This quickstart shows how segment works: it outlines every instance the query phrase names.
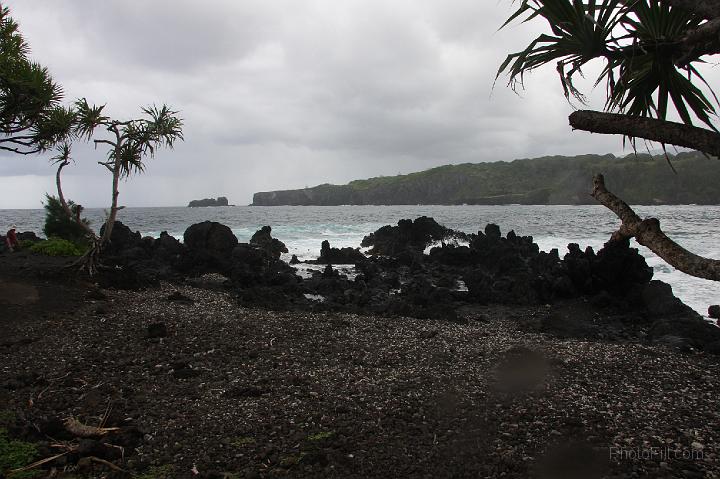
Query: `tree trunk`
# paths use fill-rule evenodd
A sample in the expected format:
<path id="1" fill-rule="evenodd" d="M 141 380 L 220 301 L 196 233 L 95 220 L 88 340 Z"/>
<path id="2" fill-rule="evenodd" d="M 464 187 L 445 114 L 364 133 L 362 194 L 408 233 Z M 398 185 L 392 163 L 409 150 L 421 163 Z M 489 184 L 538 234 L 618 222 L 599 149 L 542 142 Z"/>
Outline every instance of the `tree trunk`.
<path id="1" fill-rule="evenodd" d="M 64 196 L 61 184 L 61 170 L 70 163 L 66 159 L 59 164 L 56 174 L 56 185 L 58 194 L 58 198 L 65 213 L 70 220 L 75 222 L 83 227 L 83 229 L 87 232 L 88 236 L 94 240 L 96 240 L 95 232 L 85 223 L 81 219 L 78 211 L 78 216 L 74 215 L 67 202 Z"/>
<path id="2" fill-rule="evenodd" d="M 583 110 L 579 110 L 572 113 L 569 117 L 569 123 L 572 128 L 594 133 L 609 134 L 619 134 L 636 138 L 642 138 L 664 144 L 668 144 L 695 149 L 720 158 L 720 134 L 710 130 L 680 123 L 630 115 Z"/>
<path id="3" fill-rule="evenodd" d="M 591 194 L 598 201 L 616 214 L 622 222 L 621 228 L 613 234 L 612 239 L 635 238 L 639 244 L 647 247 L 673 267 L 683 272 L 693 276 L 716 281 L 720 281 L 720 261 L 706 258 L 693 254 L 680 246 L 665 235 L 661 230 L 659 220 L 652 218 L 642 220 L 625 202 L 606 189 L 603 174 L 596 174 L 593 179 L 593 190 Z"/>
<path id="4" fill-rule="evenodd" d="M 58 198 L 67 216 L 71 219 L 73 218 L 73 214 L 66 201 L 62 190 L 61 183 L 61 170 L 70 163 L 66 159 L 59 164 L 56 174 L 56 186 L 58 194 Z"/>
<path id="5" fill-rule="evenodd" d="M 119 193 L 118 184 L 119 186 L 120 164 L 117 158 L 113 169 L 112 194 L 112 200 L 110 212 L 105 224 L 105 230 L 100 242 L 101 246 L 109 242 L 112 231 L 117 214 L 118 209 L 117 205 Z"/>

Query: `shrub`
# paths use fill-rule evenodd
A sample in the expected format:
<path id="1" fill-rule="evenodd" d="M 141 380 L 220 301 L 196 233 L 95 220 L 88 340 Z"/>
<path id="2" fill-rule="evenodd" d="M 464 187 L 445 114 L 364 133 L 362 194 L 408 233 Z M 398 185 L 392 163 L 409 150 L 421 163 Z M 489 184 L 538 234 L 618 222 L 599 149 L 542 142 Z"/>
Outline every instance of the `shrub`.
<path id="1" fill-rule="evenodd" d="M 43 231 L 47 238 L 54 237 L 61 238 L 79 244 L 87 244 L 87 232 L 81 224 L 68 217 L 58 198 L 46 194 L 46 201 L 44 207 L 46 211 L 45 225 Z M 82 211 L 82 206 L 78 205 L 71 201 L 68 201 L 68 205 L 75 217 L 79 217 Z M 80 219 L 83 224 L 88 225 L 90 222 L 86 219 Z"/>
<path id="2" fill-rule="evenodd" d="M 37 454 L 37 449 L 34 444 L 20 441 L 12 440 L 8 437 L 7 430 L 0 428 L 0 477 L 3 473 L 7 473 L 11 470 L 21 468 L 28 465 L 33 462 Z M 12 473 L 7 476 L 12 479 L 18 479 L 38 476 L 38 471 L 23 471 L 25 472 Z"/>
<path id="3" fill-rule="evenodd" d="M 30 247 L 30 251 L 50 256 L 79 256 L 85 253 L 87 246 L 77 244 L 67 240 L 59 238 L 50 238 L 47 240 L 39 242 Z"/>

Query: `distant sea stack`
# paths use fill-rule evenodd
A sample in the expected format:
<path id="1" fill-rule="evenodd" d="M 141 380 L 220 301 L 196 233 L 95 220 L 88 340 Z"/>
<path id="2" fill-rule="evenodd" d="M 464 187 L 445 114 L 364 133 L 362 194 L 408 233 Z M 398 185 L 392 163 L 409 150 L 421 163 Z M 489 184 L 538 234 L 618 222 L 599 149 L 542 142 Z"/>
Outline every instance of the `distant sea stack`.
<path id="1" fill-rule="evenodd" d="M 686 152 L 668 156 L 677 174 L 668 164 L 664 155 L 632 154 L 622 158 L 611 155 L 584 155 L 571 157 L 557 156 L 528 159 L 471 164 L 447 165 L 411 174 L 352 181 L 346 185 L 325 184 L 310 188 L 255 193 L 252 206 L 307 205 L 333 206 L 342 205 L 413 205 L 422 204 L 449 205 L 472 204 L 490 205 L 511 204 L 598 204 L 590 195 L 593 174 L 604 173 L 608 188 L 628 203 L 642 205 L 681 204 L 720 204 L 717 186 L 720 182 L 720 160 L 706 157 L 697 152 Z"/>
<path id="2" fill-rule="evenodd" d="M 222 206 L 228 206 L 229 204 L 227 198 L 222 196 L 215 199 L 211 198 L 199 200 L 191 200 L 187 207 L 199 207 Z"/>

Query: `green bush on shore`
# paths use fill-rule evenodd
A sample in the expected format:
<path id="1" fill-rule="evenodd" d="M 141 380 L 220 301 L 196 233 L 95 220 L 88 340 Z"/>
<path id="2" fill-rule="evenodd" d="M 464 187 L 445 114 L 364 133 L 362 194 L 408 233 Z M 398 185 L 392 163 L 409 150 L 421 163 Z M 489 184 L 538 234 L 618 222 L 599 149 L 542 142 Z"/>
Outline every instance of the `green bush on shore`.
<path id="1" fill-rule="evenodd" d="M 58 198 L 46 194 L 46 199 L 44 207 L 46 211 L 46 218 L 43 230 L 44 234 L 49 238 L 61 238 L 72 242 L 76 244 L 84 244 L 88 243 L 88 234 L 85 228 L 76 221 L 68 217 L 63 207 Z M 68 200 L 68 206 L 76 218 L 79 218 L 83 210 L 82 206 L 76 204 L 72 201 Z M 85 226 L 89 225 L 88 219 L 79 219 Z"/>
<path id="2" fill-rule="evenodd" d="M 77 244 L 70 241 L 58 238 L 49 238 L 49 239 L 36 243 L 30 247 L 30 251 L 41 254 L 51 256 L 80 256 L 86 252 L 87 248 L 86 246 Z"/>
<path id="3" fill-rule="evenodd" d="M 34 444 L 10 439 L 6 429 L 0 428 L 0 476 L 5 473 L 10 474 L 6 477 L 10 479 L 24 479 L 38 476 L 39 472 L 35 470 L 11 473 L 9 471 L 27 466 L 33 462 L 37 455 L 37 449 Z"/>

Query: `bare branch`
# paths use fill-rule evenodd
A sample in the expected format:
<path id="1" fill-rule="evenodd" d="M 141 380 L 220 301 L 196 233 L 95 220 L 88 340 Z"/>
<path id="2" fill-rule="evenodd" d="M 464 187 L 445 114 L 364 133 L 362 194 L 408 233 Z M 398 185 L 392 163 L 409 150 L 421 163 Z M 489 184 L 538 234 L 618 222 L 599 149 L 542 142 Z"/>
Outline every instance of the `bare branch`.
<path id="1" fill-rule="evenodd" d="M 13 148 L 7 147 L 0 145 L 0 150 L 11 152 L 23 155 L 29 155 L 33 154 L 38 153 L 43 150 L 41 148 L 37 147 L 31 150 L 24 151 L 18 148 Z"/>
<path id="2" fill-rule="evenodd" d="M 20 144 L 25 145 L 31 141 L 34 137 L 25 135 L 27 136 L 17 136 L 6 138 L 0 138 L 0 143 L 16 143 Z"/>
<path id="3" fill-rule="evenodd" d="M 102 139 L 104 140 L 93 140 L 95 146 L 97 149 L 98 144 L 107 144 L 113 147 L 117 147 L 115 146 L 117 145 L 109 140 Z"/>
<path id="4" fill-rule="evenodd" d="M 111 172 L 113 172 L 114 171 L 112 165 L 112 163 L 104 162 L 98 162 L 98 164 L 104 166 Z"/>
<path id="5" fill-rule="evenodd" d="M 660 228 L 660 222 L 655 218 L 641 219 L 626 203 L 606 189 L 603 175 L 598 174 L 593 177 L 593 190 L 591 195 L 602 204 L 615 213 L 622 222 L 620 229 L 614 233 L 611 239 L 616 240 L 634 237 L 638 243 L 648 248 L 672 266 L 681 271 L 694 276 L 715 281 L 720 281 L 720 261 L 699 256 L 686 250 L 665 235 Z"/>
<path id="6" fill-rule="evenodd" d="M 710 130 L 680 123 L 630 115 L 600 112 L 587 110 L 581 110 L 572 113 L 569 117 L 569 123 L 572 128 L 594 133 L 609 134 L 619 134 L 635 138 L 643 138 L 652 141 L 695 149 L 720 158 L 720 134 Z"/>
<path id="7" fill-rule="evenodd" d="M 674 63 L 679 67 L 683 67 L 705 55 L 711 55 L 720 53 L 720 17 L 704 23 L 697 28 L 688 32 L 683 39 L 679 46 L 680 54 L 679 58 Z"/>

